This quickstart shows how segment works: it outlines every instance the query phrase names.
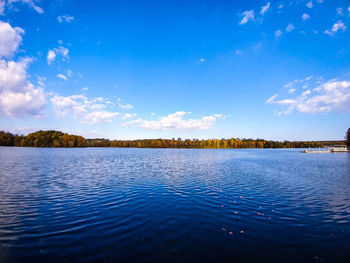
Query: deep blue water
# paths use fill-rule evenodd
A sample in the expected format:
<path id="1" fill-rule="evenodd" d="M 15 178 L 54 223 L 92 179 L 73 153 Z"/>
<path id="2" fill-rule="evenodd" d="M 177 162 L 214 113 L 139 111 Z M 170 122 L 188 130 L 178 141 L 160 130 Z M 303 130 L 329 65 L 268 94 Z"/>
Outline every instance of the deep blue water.
<path id="1" fill-rule="evenodd" d="M 241 150 L 89 148 L 73 149 L 21 148 L 0 147 L 0 262 L 227 262 L 350 262 L 350 154 L 303 154 L 296 150 Z"/>

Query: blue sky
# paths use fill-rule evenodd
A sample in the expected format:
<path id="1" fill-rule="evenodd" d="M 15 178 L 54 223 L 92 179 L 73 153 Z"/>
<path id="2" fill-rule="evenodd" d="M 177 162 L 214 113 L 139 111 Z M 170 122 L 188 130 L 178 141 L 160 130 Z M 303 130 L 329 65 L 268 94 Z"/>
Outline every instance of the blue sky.
<path id="1" fill-rule="evenodd" d="M 41 129 L 54 129 L 82 135 L 88 138 L 103 137 L 114 139 L 160 138 L 261 138 L 279 140 L 308 140 L 343 139 L 350 122 L 350 1 L 325 0 L 267 1 L 68 1 L 0 0 L 0 129 L 18 133 L 26 133 Z"/>

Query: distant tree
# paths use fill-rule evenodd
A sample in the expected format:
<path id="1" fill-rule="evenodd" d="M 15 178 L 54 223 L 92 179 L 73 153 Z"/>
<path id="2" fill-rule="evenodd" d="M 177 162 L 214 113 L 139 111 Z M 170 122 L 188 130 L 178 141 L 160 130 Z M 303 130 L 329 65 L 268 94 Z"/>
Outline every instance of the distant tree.
<path id="1" fill-rule="evenodd" d="M 86 139 L 81 136 L 72 135 L 58 131 L 51 130 L 45 131 L 39 131 L 26 135 L 28 136 L 14 134 L 0 130 L 0 146 L 16 146 L 39 147 L 127 147 L 150 148 L 307 148 L 309 147 L 314 148 L 323 147 L 326 145 L 347 144 L 350 149 L 350 127 L 346 134 L 346 141 L 282 141 L 268 141 L 261 139 L 246 139 L 242 138 L 220 139 L 204 139 L 200 140 L 196 139 L 186 139 L 182 140 L 181 138 L 175 139 L 160 139 L 130 140 L 110 140 L 101 138 L 91 139 Z"/>

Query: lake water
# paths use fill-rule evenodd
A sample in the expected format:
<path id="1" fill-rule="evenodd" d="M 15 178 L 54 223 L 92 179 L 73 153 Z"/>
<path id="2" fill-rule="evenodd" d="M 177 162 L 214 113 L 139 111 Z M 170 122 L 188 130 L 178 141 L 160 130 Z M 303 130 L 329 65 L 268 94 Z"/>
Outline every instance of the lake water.
<path id="1" fill-rule="evenodd" d="M 157 149 L 98 148 L 64 149 L 0 147 L 0 262 L 234 262 L 350 262 L 350 154 L 303 154 L 294 149 L 290 150 Z"/>

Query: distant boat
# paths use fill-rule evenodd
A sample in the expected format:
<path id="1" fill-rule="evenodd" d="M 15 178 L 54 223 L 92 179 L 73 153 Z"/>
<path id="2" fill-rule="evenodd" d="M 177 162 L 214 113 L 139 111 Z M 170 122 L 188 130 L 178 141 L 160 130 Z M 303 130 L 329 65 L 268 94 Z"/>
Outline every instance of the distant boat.
<path id="1" fill-rule="evenodd" d="M 346 145 L 335 145 L 329 148 L 329 149 L 332 153 L 341 152 L 347 152 L 348 150 Z"/>

